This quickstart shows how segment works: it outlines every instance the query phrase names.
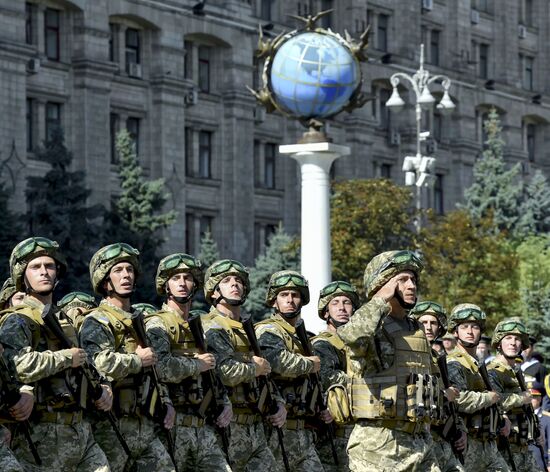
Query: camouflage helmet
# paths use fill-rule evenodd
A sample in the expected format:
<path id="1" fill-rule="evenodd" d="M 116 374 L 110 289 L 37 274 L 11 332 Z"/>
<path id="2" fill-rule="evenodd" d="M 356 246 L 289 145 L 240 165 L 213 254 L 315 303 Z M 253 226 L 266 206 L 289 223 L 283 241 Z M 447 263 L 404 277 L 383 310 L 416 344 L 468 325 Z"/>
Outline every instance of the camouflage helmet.
<path id="1" fill-rule="evenodd" d="M 74 291 L 76 292 L 71 292 L 66 295 L 60 300 L 58 301 L 57 306 L 61 309 L 65 311 L 70 310 L 74 308 L 82 308 L 86 310 L 92 309 L 97 307 L 97 303 L 94 297 L 84 292 Z"/>
<path id="2" fill-rule="evenodd" d="M 439 304 L 435 302 L 431 301 L 423 301 L 416 304 L 414 308 L 410 311 L 409 315 L 414 319 L 418 320 L 424 315 L 431 315 L 435 316 L 438 322 L 439 326 L 439 330 L 438 337 L 443 335 L 447 329 L 447 313 L 445 309 Z"/>
<path id="3" fill-rule="evenodd" d="M 486 321 L 486 314 L 482 311 L 480 307 L 474 304 L 466 303 L 455 306 L 452 310 L 449 318 L 448 327 L 448 332 L 454 332 L 458 325 L 470 321 L 476 321 L 479 325 L 482 332 L 484 330 Z"/>
<path id="4" fill-rule="evenodd" d="M 502 320 L 495 327 L 491 341 L 491 346 L 494 350 L 498 348 L 502 339 L 508 335 L 516 335 L 521 338 L 522 346 L 522 350 L 529 348 L 529 337 L 528 332 L 523 322 L 516 318 L 512 318 L 510 319 Z"/>
<path id="5" fill-rule="evenodd" d="M 318 304 L 318 314 L 320 318 L 324 320 L 325 311 L 330 301 L 339 296 L 345 296 L 349 298 L 355 311 L 360 305 L 358 292 L 354 286 L 345 281 L 334 281 L 327 285 L 321 289 Z"/>
<path id="6" fill-rule="evenodd" d="M 10 266 L 11 278 L 17 291 L 24 291 L 23 282 L 26 269 L 29 262 L 37 257 L 48 256 L 55 260 L 57 264 L 57 279 L 62 278 L 67 269 L 67 265 L 65 257 L 61 254 L 59 246 L 57 242 L 44 237 L 31 237 L 17 244 L 10 255 Z"/>
<path id="7" fill-rule="evenodd" d="M 213 301 L 212 297 L 220 282 L 226 277 L 230 275 L 235 275 L 240 277 L 243 283 L 244 288 L 243 293 L 242 300 L 246 299 L 247 296 L 250 291 L 249 275 L 249 271 L 244 265 L 237 261 L 228 259 L 224 259 L 214 262 L 206 271 L 204 281 L 204 291 L 206 302 L 213 305 Z"/>
<path id="8" fill-rule="evenodd" d="M 408 270 L 414 272 L 418 285 L 419 275 L 423 268 L 423 264 L 420 258 L 414 252 L 407 250 L 401 251 L 388 251 L 377 255 L 366 266 L 364 274 L 364 285 L 366 292 L 367 299 L 370 300 L 376 292 L 382 288 L 388 281 L 401 272 Z"/>
<path id="9" fill-rule="evenodd" d="M 292 289 L 296 290 L 301 294 L 302 300 L 302 307 L 308 304 L 310 300 L 310 295 L 307 280 L 298 272 L 290 270 L 284 270 L 282 271 L 278 271 L 271 275 L 266 294 L 266 305 L 272 307 L 278 293 L 286 289 Z"/>
<path id="10" fill-rule="evenodd" d="M 11 277 L 8 277 L 3 284 L 0 293 L 0 309 L 6 308 L 11 297 L 17 293 L 17 290 L 14 285 Z"/>
<path id="11" fill-rule="evenodd" d="M 156 291 L 158 295 L 162 296 L 167 294 L 166 289 L 166 283 L 174 274 L 187 272 L 191 274 L 195 283 L 193 293 L 202 286 L 203 273 L 201 261 L 188 254 L 180 253 L 175 253 L 163 258 L 159 263 L 155 279 Z"/>
<path id="12" fill-rule="evenodd" d="M 89 265 L 90 277 L 94 292 L 104 296 L 104 291 L 102 287 L 103 283 L 113 267 L 117 264 L 123 262 L 128 262 L 133 266 L 137 276 L 140 272 L 139 255 L 139 251 L 128 244 L 124 243 L 117 243 L 105 246 L 100 249 L 93 255 Z"/>
<path id="13" fill-rule="evenodd" d="M 147 315 L 153 314 L 159 312 L 158 308 L 151 304 L 147 303 L 138 303 L 131 305 L 132 311 L 137 312 L 135 311 L 144 312 L 146 316 Z"/>

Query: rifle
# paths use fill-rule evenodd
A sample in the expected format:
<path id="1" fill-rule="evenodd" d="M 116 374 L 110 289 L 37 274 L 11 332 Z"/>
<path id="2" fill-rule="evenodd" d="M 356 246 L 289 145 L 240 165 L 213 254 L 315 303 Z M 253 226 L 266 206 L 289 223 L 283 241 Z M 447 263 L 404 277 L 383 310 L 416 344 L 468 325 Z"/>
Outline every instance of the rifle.
<path id="1" fill-rule="evenodd" d="M 457 428 L 458 422 L 458 415 L 456 403 L 453 401 L 447 401 L 447 405 L 449 413 L 449 416 L 443 428 L 442 437 L 451 439 L 450 443 L 453 453 L 463 466 L 464 464 L 464 456 L 462 452 L 457 450 L 454 444 L 455 441 L 459 439 L 462 435 L 461 431 Z M 445 354 L 437 357 L 437 362 L 445 390 L 451 387 L 450 381 L 448 376 L 448 372 L 446 358 Z"/>
<path id="2" fill-rule="evenodd" d="M 278 407 L 274 392 L 274 386 L 270 377 L 269 374 L 258 376 L 259 389 L 260 393 L 267 392 L 266 401 L 267 402 L 269 415 L 275 414 L 278 410 Z M 264 357 L 260 348 L 253 324 L 252 317 L 250 316 L 245 319 L 241 319 L 243 328 L 246 334 L 251 348 L 255 356 L 260 357 Z M 284 435 L 281 427 L 276 427 L 277 435 L 286 472 L 290 472 L 290 467 L 284 444 Z"/>
<path id="3" fill-rule="evenodd" d="M 522 408 L 529 422 L 528 443 L 536 446 L 539 449 L 545 472 L 548 467 L 545 458 L 544 449 L 537 441 L 541 433 L 539 419 L 535 413 L 532 404 L 524 405 L 523 403 Z M 520 366 L 518 366 L 514 371 L 520 387 L 523 392 L 528 391 L 523 373 Z"/>
<path id="4" fill-rule="evenodd" d="M 498 438 L 503 447 L 506 451 L 508 455 L 511 466 L 513 472 L 517 471 L 516 465 L 511 451 L 510 444 L 508 438 L 498 434 L 498 431 L 494 431 L 495 437 L 498 435 Z M 488 373 L 487 368 L 484 362 L 480 362 L 479 368 L 479 372 L 488 391 L 495 391 L 490 381 Z M 505 423 L 498 407 L 495 403 L 489 407 L 497 419 L 497 424 L 499 428 Z"/>
<path id="5" fill-rule="evenodd" d="M 1 353 L 0 355 L 0 377 L 2 388 L 2 392 L 8 406 L 8 407 L 12 407 L 20 400 L 21 396 L 19 389 L 18 382 L 14 374 L 12 369 L 9 369 L 8 364 Z M 30 421 L 26 420 L 17 423 L 20 427 L 27 442 L 33 457 L 36 465 L 41 466 L 42 462 L 35 444 L 32 440 L 31 433 L 31 426 Z"/>
<path id="6" fill-rule="evenodd" d="M 146 334 L 143 313 L 141 310 L 136 310 L 132 315 L 132 324 L 136 337 L 137 343 L 143 348 L 150 348 L 150 344 Z M 174 464 L 175 471 L 178 472 L 175 456 L 175 441 L 170 431 L 164 428 L 163 421 L 167 412 L 167 406 L 163 403 L 158 415 L 155 415 L 162 429 L 165 433 L 168 446 L 167 450 Z M 153 384 L 153 388 L 159 396 L 161 392 L 161 384 L 155 364 L 143 369 L 149 374 Z"/>
<path id="7" fill-rule="evenodd" d="M 220 388 L 221 380 L 220 382 L 212 368 L 201 373 L 202 379 L 206 386 L 205 389 L 206 393 L 204 396 L 203 404 L 198 412 L 204 417 L 210 405 L 213 395 L 216 406 L 213 416 L 217 417 L 224 408 L 223 392 Z M 207 353 L 207 347 L 200 315 L 198 314 L 188 317 L 188 324 L 196 346 L 201 355 Z M 217 428 L 222 440 L 222 446 L 228 463 L 231 464 L 229 453 L 229 427 Z"/>
<path id="8" fill-rule="evenodd" d="M 41 315 L 45 325 L 49 330 L 59 341 L 64 349 L 69 349 L 77 347 L 67 336 L 63 330 L 57 318 L 54 313 L 53 306 L 47 303 L 44 308 Z M 99 400 L 103 394 L 102 383 L 106 383 L 106 379 L 99 373 L 95 366 L 87 360 L 84 365 L 79 367 L 91 390 L 91 395 L 94 401 Z M 131 457 L 131 452 L 129 447 L 116 422 L 116 418 L 111 410 L 103 412 L 106 416 L 121 445 L 128 457 Z"/>
<path id="9" fill-rule="evenodd" d="M 312 345 L 307 333 L 303 319 L 299 319 L 296 323 L 295 327 L 296 333 L 301 344 L 306 357 L 314 356 Z M 318 391 L 318 394 L 316 400 L 319 411 L 323 411 L 327 409 L 327 405 L 324 396 L 319 376 L 317 373 L 311 373 L 309 376 Z M 339 465 L 337 452 L 334 441 L 334 435 L 333 424 L 331 423 L 326 425 L 327 434 L 331 448 L 334 464 Z"/>

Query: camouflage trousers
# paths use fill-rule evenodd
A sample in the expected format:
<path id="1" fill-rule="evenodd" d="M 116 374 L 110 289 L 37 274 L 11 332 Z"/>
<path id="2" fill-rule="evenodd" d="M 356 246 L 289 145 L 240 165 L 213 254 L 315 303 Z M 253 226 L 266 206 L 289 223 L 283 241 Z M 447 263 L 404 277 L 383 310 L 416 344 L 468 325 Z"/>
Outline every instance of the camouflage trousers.
<path id="1" fill-rule="evenodd" d="M 232 470 L 236 472 L 246 471 L 247 472 L 277 472 L 279 468 L 275 458 L 268 445 L 262 422 L 257 422 L 251 425 L 243 425 L 232 422 L 230 429 L 229 454 Z"/>
<path id="2" fill-rule="evenodd" d="M 47 472 L 57 471 L 92 472 L 107 472 L 111 470 L 105 454 L 96 442 L 92 433 L 92 429 L 89 422 L 85 419 L 78 423 L 70 424 L 62 424 L 46 422 L 33 423 L 31 438 L 37 449 L 42 463 L 40 467 L 36 465 L 28 444 L 23 434 L 15 429 L 12 445 L 14 453 L 26 472 L 42 471 Z"/>
<path id="3" fill-rule="evenodd" d="M 177 464 L 178 472 L 192 472 L 196 471 L 213 472 L 231 472 L 231 469 L 219 444 L 215 431 L 211 426 L 205 425 L 201 427 L 184 426 L 176 425 L 173 432 L 175 447 L 175 457 Z M 165 436 L 161 435 L 161 440 L 166 447 Z"/>
<path id="4" fill-rule="evenodd" d="M 347 451 L 346 451 L 349 438 L 353 429 L 353 425 L 348 425 L 346 426 L 337 426 L 334 428 L 335 434 L 334 442 L 339 465 L 335 465 L 330 442 L 326 436 L 319 437 L 316 442 L 316 449 L 322 464 L 326 472 L 349 472 L 349 461 Z"/>
<path id="5" fill-rule="evenodd" d="M 94 435 L 98 443 L 105 452 L 113 472 L 121 472 L 126 468 L 138 472 L 175 472 L 174 466 L 166 449 L 159 439 L 153 422 L 150 418 L 143 416 L 139 417 L 123 417 L 118 420 L 118 426 L 127 443 L 132 454 L 132 458 L 128 458 L 109 422 L 104 420 L 94 423 Z"/>
<path id="6" fill-rule="evenodd" d="M 292 472 L 312 472 L 323 471 L 324 469 L 314 445 L 314 436 L 312 431 L 307 429 L 300 429 L 292 430 L 283 428 L 285 450 L 289 463 Z M 269 445 L 277 462 L 279 469 L 284 471 L 284 464 L 281 450 L 276 431 L 274 430 L 270 433 Z"/>
<path id="7" fill-rule="evenodd" d="M 434 452 L 440 468 L 442 472 L 465 472 L 464 468 L 458 459 L 457 459 L 452 450 L 451 445 L 440 437 L 434 437 L 433 443 L 434 445 Z"/>
<path id="8" fill-rule="evenodd" d="M 500 452 L 498 450 L 495 441 L 482 441 L 469 436 L 467 450 L 465 456 L 465 463 L 464 467 L 466 471 L 471 472 L 510 472 L 510 469 Z"/>
<path id="9" fill-rule="evenodd" d="M 529 450 L 527 446 L 523 448 L 511 446 L 512 453 L 517 472 L 534 472 L 540 470 L 544 470 L 538 465 L 533 453 Z M 512 468 L 511 463 L 508 456 L 509 455 L 505 452 L 500 453 L 503 455 L 511 470 Z"/>
<path id="10" fill-rule="evenodd" d="M 359 422 L 354 428 L 348 443 L 349 465 L 352 472 L 441 472 L 433 448 L 433 442 L 430 434 L 426 432 L 412 434 L 379 426 L 374 426 Z"/>
<path id="11" fill-rule="evenodd" d="M 23 468 L 17 460 L 15 456 L 11 450 L 2 442 L 0 442 L 0 464 L 2 472 L 24 472 Z"/>

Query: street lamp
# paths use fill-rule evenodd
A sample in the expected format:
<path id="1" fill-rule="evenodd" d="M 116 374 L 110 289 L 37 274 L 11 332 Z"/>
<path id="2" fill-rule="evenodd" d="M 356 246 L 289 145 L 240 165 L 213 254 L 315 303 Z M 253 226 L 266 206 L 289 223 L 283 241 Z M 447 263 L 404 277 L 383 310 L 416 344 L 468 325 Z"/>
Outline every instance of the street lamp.
<path id="1" fill-rule="evenodd" d="M 411 84 L 416 100 L 415 108 L 416 116 L 416 156 L 405 156 L 402 169 L 405 173 L 405 184 L 411 186 L 416 185 L 416 205 L 418 212 L 416 223 L 417 232 L 421 229 L 420 212 L 422 206 L 422 188 L 432 185 L 434 178 L 433 171 L 435 164 L 435 157 L 423 156 L 421 150 L 421 143 L 430 136 L 430 131 L 421 131 L 422 119 L 422 111 L 431 109 L 436 101 L 429 89 L 430 84 L 440 82 L 444 92 L 442 98 L 436 107 L 443 114 L 449 114 L 456 107 L 449 95 L 451 80 L 445 75 L 430 76 L 430 72 L 424 69 L 424 44 L 420 45 L 420 68 L 411 76 L 401 72 L 393 74 L 390 79 L 393 89 L 392 94 L 386 103 L 387 107 L 396 113 L 404 107 L 405 103 L 399 94 L 398 85 L 402 80 Z"/>

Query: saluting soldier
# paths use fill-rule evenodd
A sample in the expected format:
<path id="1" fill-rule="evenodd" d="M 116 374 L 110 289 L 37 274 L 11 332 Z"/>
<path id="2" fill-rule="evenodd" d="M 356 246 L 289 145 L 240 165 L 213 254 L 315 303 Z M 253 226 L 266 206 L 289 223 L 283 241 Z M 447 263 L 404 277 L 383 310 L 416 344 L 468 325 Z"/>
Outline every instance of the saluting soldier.
<path id="1" fill-rule="evenodd" d="M 213 424 L 207 424 L 199 411 L 203 404 L 207 393 L 201 381 L 201 373 L 215 368 L 216 364 L 214 355 L 210 353 L 199 353 L 187 322 L 192 301 L 197 290 L 201 288 L 203 278 L 201 262 L 188 254 L 176 253 L 163 258 L 158 265 L 155 281 L 157 295 L 167 298 L 160 311 L 147 317 L 146 327 L 153 349 L 159 358 L 158 371 L 160 379 L 167 384 L 176 412 L 175 438 L 176 464 L 179 471 L 231 471 L 217 439 Z M 231 419 L 231 405 L 227 398 L 227 404 L 216 420 L 218 427 L 227 427 Z"/>
<path id="2" fill-rule="evenodd" d="M 112 379 L 115 396 L 114 409 L 122 433 L 132 453 L 132 457 L 128 458 L 109 423 L 100 417 L 96 422 L 94 432 L 97 440 L 106 453 L 113 471 L 119 472 L 132 465 L 138 472 L 174 472 L 174 466 L 167 451 L 158 436 L 151 414 L 155 406 L 151 404 L 150 385 L 145 379 L 144 369 L 157 364 L 157 356 L 152 348 L 137 345 L 137 337 L 132 325 L 131 298 L 140 269 L 139 260 L 139 251 L 126 243 L 115 243 L 99 249 L 93 256 L 90 263 L 90 276 L 94 292 L 103 297 L 98 307 L 85 317 L 80 332 L 81 344 L 102 374 Z M 166 414 L 162 424 L 168 430 L 173 426 L 175 413 L 163 388 L 158 394 L 166 407 Z"/>
<path id="3" fill-rule="evenodd" d="M 332 416 L 337 423 L 335 430 L 335 445 L 338 452 L 338 467 L 334 463 L 331 446 L 327 440 L 321 437 L 317 442 L 316 447 L 320 458 L 326 471 L 349 471 L 348 458 L 346 450 L 348 441 L 353 429 L 347 397 L 348 378 L 347 373 L 347 353 L 344 343 L 337 333 L 337 328 L 346 324 L 359 306 L 359 296 L 355 287 L 345 281 L 334 281 L 321 289 L 318 302 L 318 315 L 327 322 L 327 328 L 312 340 L 315 353 L 320 359 L 321 363 L 319 375 L 322 382 L 323 389 L 327 394 L 327 404 Z"/>
<path id="4" fill-rule="evenodd" d="M 28 470 L 108 471 L 109 467 L 106 456 L 94 439 L 91 426 L 83 412 L 86 402 L 85 384 L 80 373 L 75 369 L 86 363 L 86 353 L 82 348 L 60 349 L 60 342 L 45 325 L 42 315 L 45 305 L 51 305 L 54 288 L 67 269 L 66 262 L 56 242 L 43 237 L 32 237 L 21 242 L 14 248 L 10 257 L 11 276 L 17 290 L 23 290 L 26 294 L 22 304 L 9 310 L 1 319 L 0 341 L 4 346 L 8 359 L 13 360 L 19 380 L 33 386 L 36 399 L 35 410 L 31 418 L 33 434 L 32 438 L 42 461 L 41 468 L 36 465 L 28 444 L 22 434 L 16 434 L 13 443 L 13 449 L 19 461 Z M 109 385 L 105 382 L 101 398 L 94 403 L 98 410 L 110 410 L 112 403 L 112 393 Z M 77 333 L 67 317 L 60 312 L 56 314 L 65 334 L 77 345 Z M 32 397 L 24 396 L 30 403 Z"/>

